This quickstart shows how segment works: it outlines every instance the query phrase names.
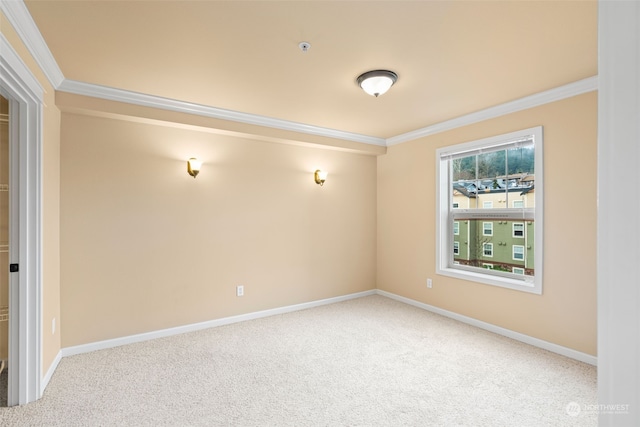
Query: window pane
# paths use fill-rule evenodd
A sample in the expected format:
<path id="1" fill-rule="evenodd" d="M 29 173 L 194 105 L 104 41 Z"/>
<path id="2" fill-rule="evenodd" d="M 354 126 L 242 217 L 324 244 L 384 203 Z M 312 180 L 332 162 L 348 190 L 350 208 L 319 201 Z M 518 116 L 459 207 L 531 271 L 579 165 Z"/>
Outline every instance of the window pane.
<path id="1" fill-rule="evenodd" d="M 508 175 L 508 187 L 512 190 L 519 190 L 509 194 L 515 198 L 522 201 L 522 206 L 513 205 L 514 208 L 523 207 L 525 206 L 530 208 L 535 207 L 534 199 L 535 175 L 535 164 L 534 160 L 535 154 L 535 150 L 533 145 L 516 148 L 511 148 L 507 150 Z"/>
<path id="2" fill-rule="evenodd" d="M 524 237 L 524 223 L 514 223 L 512 224 L 513 230 L 513 237 L 520 238 Z"/>
<path id="3" fill-rule="evenodd" d="M 452 171 L 453 181 L 469 180 L 473 181 L 476 177 L 476 156 L 468 156 L 470 157 L 459 158 L 451 160 Z"/>
<path id="4" fill-rule="evenodd" d="M 483 235 L 486 236 L 492 236 L 493 234 L 493 222 L 483 222 Z"/>
<path id="5" fill-rule="evenodd" d="M 478 168 L 477 179 L 481 180 L 484 186 L 489 188 L 498 189 L 498 184 L 495 177 L 506 176 L 505 150 L 501 150 L 488 153 L 479 154 L 477 159 L 478 163 Z"/>
<path id="6" fill-rule="evenodd" d="M 521 284 L 528 288 L 530 292 L 541 293 L 541 277 L 534 274 L 534 265 L 541 265 L 541 257 L 533 258 L 536 251 L 536 237 L 534 221 L 541 219 L 542 211 L 536 211 L 535 198 L 541 197 L 542 179 L 535 195 L 535 162 L 542 166 L 542 126 L 526 130 L 437 149 L 437 155 L 440 160 L 438 168 L 438 210 L 440 214 L 438 241 L 443 250 L 436 252 L 438 273 L 509 288 L 525 290 Z"/>
<path id="7" fill-rule="evenodd" d="M 489 243 L 483 243 L 483 255 L 488 257 L 492 257 L 493 255 L 493 244 Z"/>
<path id="8" fill-rule="evenodd" d="M 513 259 L 516 260 L 523 260 L 524 258 L 524 248 L 523 246 L 515 245 L 513 247 Z"/>
<path id="9" fill-rule="evenodd" d="M 534 276 L 534 232 L 535 228 L 533 220 L 512 219 L 474 218 L 475 214 L 481 217 L 485 215 L 480 210 L 473 212 L 462 212 L 456 211 L 454 224 L 458 223 L 457 228 L 451 230 L 454 242 L 454 261 L 459 264 L 471 267 L 483 268 L 489 260 L 492 265 L 492 270 L 516 274 L 514 268 L 522 269 L 524 275 Z M 487 214 L 492 216 L 495 211 Z M 456 229 L 458 234 L 453 234 Z"/>

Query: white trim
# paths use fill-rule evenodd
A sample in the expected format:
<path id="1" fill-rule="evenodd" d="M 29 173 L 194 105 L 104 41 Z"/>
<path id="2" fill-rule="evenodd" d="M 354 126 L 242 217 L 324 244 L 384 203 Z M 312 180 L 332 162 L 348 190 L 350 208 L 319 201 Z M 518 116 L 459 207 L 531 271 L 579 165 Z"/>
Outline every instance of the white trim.
<path id="1" fill-rule="evenodd" d="M 448 146 L 436 150 L 436 241 L 437 245 L 436 256 L 436 273 L 459 279 L 536 294 L 542 294 L 543 264 L 542 250 L 543 246 L 543 220 L 544 216 L 543 197 L 544 188 L 543 157 L 543 129 L 541 125 L 536 127 Z M 507 146 L 516 141 L 523 141 L 531 139 L 535 142 L 535 159 L 536 177 L 535 208 L 534 212 L 536 224 L 534 263 L 535 276 L 516 277 L 497 271 L 490 274 L 464 266 L 454 267 L 450 266 L 451 242 L 450 229 L 449 225 L 450 215 L 457 216 L 467 212 L 451 208 L 450 193 L 451 174 L 446 163 L 454 156 L 463 152 L 474 152 L 483 147 L 497 148 L 501 145 Z M 483 246 L 483 257 L 490 257 L 485 255 Z M 510 215 L 507 211 L 504 215 Z M 489 213 L 481 215 L 493 215 Z"/>
<path id="2" fill-rule="evenodd" d="M 627 189 L 636 188 L 640 183 L 637 166 L 640 161 L 640 126 L 638 120 L 640 116 L 640 2 L 598 1 L 599 56 L 598 67 L 601 73 L 601 89 L 598 94 L 597 229 L 597 268 L 598 352 L 599 357 L 598 378 L 598 404 L 602 407 L 607 405 L 628 404 L 626 413 L 600 411 L 598 422 L 600 426 L 640 426 L 640 316 L 640 268 L 638 264 L 640 249 L 637 245 L 624 245 L 628 241 L 638 241 L 640 237 L 640 203 L 637 197 L 629 198 Z M 622 210 L 617 206 L 621 197 L 628 201 Z"/>
<path id="3" fill-rule="evenodd" d="M 493 236 L 493 222 L 483 221 L 483 236 Z M 487 230 L 486 225 L 488 224 L 490 225 L 489 229 L 490 233 L 488 235 L 486 232 Z"/>
<path id="4" fill-rule="evenodd" d="M 524 239 L 525 237 L 525 223 L 523 222 L 513 222 L 512 225 L 512 238 L 520 239 Z M 515 235 L 516 228 L 515 226 L 518 225 L 522 225 L 522 235 L 520 236 Z"/>
<path id="5" fill-rule="evenodd" d="M 203 105 L 111 88 L 65 79 L 56 61 L 22 0 L 2 0 L 0 4 L 0 8 L 49 80 L 54 88 L 61 91 L 157 108 L 256 125 L 368 144 L 387 147 L 478 122 L 590 92 L 598 89 L 598 77 L 594 76 L 512 101 L 386 139 L 372 136 L 364 135 L 234 111 Z"/>
<path id="6" fill-rule="evenodd" d="M 40 393 L 43 394 L 50 381 L 62 358 L 62 351 L 59 351 L 53 361 L 46 373 L 42 379 L 41 384 L 41 389 Z"/>
<path id="7" fill-rule="evenodd" d="M 466 316 L 446 310 L 382 290 L 376 290 L 377 294 L 383 296 L 450 318 L 515 340 L 540 348 L 583 362 L 596 366 L 597 364 L 597 357 L 546 341 L 517 332 L 504 328 Z"/>
<path id="8" fill-rule="evenodd" d="M 23 62 L 19 55 L 15 51 L 4 35 L 5 34 L 0 33 L 0 51 L 2 54 L 0 58 L 2 70 L 5 73 L 10 74 L 13 79 L 19 78 L 23 84 L 29 91 L 31 96 L 36 99 L 41 100 L 43 99 L 44 90 L 37 79 L 33 76 L 28 68 Z"/>
<path id="9" fill-rule="evenodd" d="M 63 348 L 62 355 L 64 357 L 136 343 L 210 328 L 251 320 L 282 314 L 340 302 L 376 294 L 376 290 L 370 290 L 357 293 L 336 297 L 266 310 L 218 319 L 145 333 L 107 340 L 86 344 Z"/>
<path id="10" fill-rule="evenodd" d="M 385 147 L 385 140 L 381 138 L 289 121 L 251 114 L 183 101 L 103 86 L 65 79 L 58 88 L 59 91 L 103 99 L 183 113 L 248 124 L 327 137 Z"/>
<path id="11" fill-rule="evenodd" d="M 483 252 L 482 256 L 492 258 L 493 256 L 494 251 L 493 248 L 493 243 L 489 242 L 485 242 L 487 243 L 483 243 L 483 247 L 482 248 Z M 485 249 L 489 249 L 490 254 L 487 254 L 487 250 Z"/>
<path id="12" fill-rule="evenodd" d="M 525 273 L 525 269 L 521 267 L 514 267 L 516 266 L 512 267 L 512 272 L 515 274 L 520 274 L 524 275 Z M 517 273 L 516 271 L 517 269 Z"/>
<path id="13" fill-rule="evenodd" d="M 3 35 L 0 39 L 0 93 L 10 101 L 10 141 L 11 173 L 10 184 L 12 197 L 10 237 L 10 263 L 19 263 L 19 272 L 11 273 L 9 311 L 10 309 L 9 343 L 10 347 L 8 401 L 9 406 L 28 403 L 40 398 L 42 347 L 41 335 L 42 299 L 42 166 L 41 161 L 42 149 L 43 89 Z"/>
<path id="14" fill-rule="evenodd" d="M 54 88 L 56 88 L 64 81 L 64 76 L 47 45 L 29 12 L 26 6 L 22 0 L 4 0 L 0 2 L 0 8 L 20 37 L 23 42 Z"/>
<path id="15" fill-rule="evenodd" d="M 552 89 L 482 110 L 466 115 L 386 139 L 386 144 L 388 147 L 457 128 L 471 124 L 491 119 L 523 110 L 543 105 L 597 90 L 598 88 L 598 77 L 595 76 Z"/>
<path id="16" fill-rule="evenodd" d="M 526 257 L 525 246 L 523 245 L 517 245 L 513 244 L 512 247 L 512 260 L 515 261 L 523 262 L 526 261 Z M 517 258 L 515 257 L 516 253 L 516 248 L 522 248 L 522 253 L 521 251 L 522 257 L 523 258 Z"/>

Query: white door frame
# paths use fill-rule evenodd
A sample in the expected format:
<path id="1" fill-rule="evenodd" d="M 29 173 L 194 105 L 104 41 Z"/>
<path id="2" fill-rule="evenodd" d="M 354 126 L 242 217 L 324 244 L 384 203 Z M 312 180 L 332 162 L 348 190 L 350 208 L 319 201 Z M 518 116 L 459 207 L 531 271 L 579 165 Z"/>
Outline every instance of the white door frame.
<path id="1" fill-rule="evenodd" d="M 637 190 L 640 180 L 637 168 L 640 161 L 640 127 L 637 120 L 640 115 L 640 13 L 640 3 L 634 2 L 599 0 L 598 7 L 599 60 L 598 129 L 598 249 L 597 255 L 598 359 L 598 394 L 600 410 L 598 422 L 600 426 L 640 425 L 640 294 L 638 287 L 640 272 L 638 265 L 640 250 L 637 243 L 640 238 L 640 225 L 638 221 L 640 206 L 637 197 L 629 197 L 629 189 Z M 621 207 L 621 200 L 630 201 Z M 618 410 L 606 410 L 617 405 Z"/>
<path id="2" fill-rule="evenodd" d="M 41 173 L 43 88 L 2 34 L 0 34 L 0 93 L 9 100 L 10 164 L 10 205 L 9 262 L 19 264 L 19 272 L 10 274 L 9 305 L 9 367 L 8 406 L 21 405 L 40 399 L 42 392 L 40 388 L 42 365 L 41 331 L 42 323 L 42 230 L 41 200 L 42 192 Z"/>

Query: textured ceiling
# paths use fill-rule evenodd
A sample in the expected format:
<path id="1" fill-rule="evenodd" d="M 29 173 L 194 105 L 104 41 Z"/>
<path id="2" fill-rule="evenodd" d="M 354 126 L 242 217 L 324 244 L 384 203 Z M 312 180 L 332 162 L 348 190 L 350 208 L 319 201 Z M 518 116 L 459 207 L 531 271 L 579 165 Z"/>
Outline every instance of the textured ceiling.
<path id="1" fill-rule="evenodd" d="M 87 1 L 27 0 L 26 5 L 66 79 L 95 84 L 242 112 L 381 138 L 388 138 L 595 75 L 597 71 L 597 3 L 593 1 L 165 1 Z M 394 70 L 400 77 L 394 88 L 379 98 L 370 97 L 354 83 L 360 73 L 379 68 Z M 304 40 L 312 45 L 306 54 L 297 45 Z"/>

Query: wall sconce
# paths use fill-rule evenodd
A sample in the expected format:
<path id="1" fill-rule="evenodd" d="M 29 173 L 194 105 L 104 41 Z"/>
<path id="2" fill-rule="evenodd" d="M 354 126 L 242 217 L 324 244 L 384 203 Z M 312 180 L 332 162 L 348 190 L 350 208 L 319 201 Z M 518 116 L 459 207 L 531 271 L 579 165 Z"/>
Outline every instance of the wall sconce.
<path id="1" fill-rule="evenodd" d="M 201 168 L 202 162 L 195 158 L 190 158 L 188 161 L 187 166 L 187 170 L 189 175 L 195 178 L 198 174 Z"/>
<path id="2" fill-rule="evenodd" d="M 318 170 L 317 169 L 314 173 L 314 178 L 315 182 L 321 186 L 323 186 L 328 174 L 326 171 Z"/>

